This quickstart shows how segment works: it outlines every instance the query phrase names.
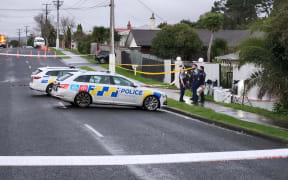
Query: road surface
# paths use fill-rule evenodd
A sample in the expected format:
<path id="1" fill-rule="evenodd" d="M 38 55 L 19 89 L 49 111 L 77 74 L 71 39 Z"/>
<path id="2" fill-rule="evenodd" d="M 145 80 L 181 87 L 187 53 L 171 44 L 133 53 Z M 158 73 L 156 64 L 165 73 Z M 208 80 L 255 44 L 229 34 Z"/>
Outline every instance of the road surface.
<path id="1" fill-rule="evenodd" d="M 255 150 L 282 148 L 288 148 L 285 145 L 246 135 L 207 124 L 163 110 L 155 112 L 149 112 L 127 107 L 98 106 L 94 105 L 86 109 L 77 108 L 41 93 L 30 90 L 28 86 L 31 72 L 40 66 L 63 66 L 60 60 L 24 57 L 19 58 L 0 56 L 0 156 L 106 156 L 129 155 L 148 155 L 169 154 Z M 121 179 L 125 180 L 136 179 L 153 179 L 157 180 L 162 179 L 206 179 L 235 179 L 288 180 L 288 174 L 286 170 L 288 166 L 288 159 L 277 160 L 261 160 L 218 162 L 186 163 L 147 165 L 98 166 L 28 167 L 0 167 L 0 179 L 11 180 L 67 180 Z M 19 53 L 30 53 L 31 49 L 20 49 Z M 9 53 L 16 53 L 17 49 L 9 49 Z M 33 54 L 37 54 L 37 50 L 32 49 Z M 0 49 L 0 53 L 6 51 L 6 49 Z"/>

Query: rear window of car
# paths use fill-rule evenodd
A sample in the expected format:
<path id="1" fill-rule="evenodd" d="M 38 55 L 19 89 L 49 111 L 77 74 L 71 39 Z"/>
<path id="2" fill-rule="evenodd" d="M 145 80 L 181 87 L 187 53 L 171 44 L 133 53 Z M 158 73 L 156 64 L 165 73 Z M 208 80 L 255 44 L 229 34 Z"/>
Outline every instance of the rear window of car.
<path id="1" fill-rule="evenodd" d="M 42 72 L 42 70 L 38 69 L 36 70 L 33 72 L 32 71 L 32 75 L 36 75 Z"/>
<path id="2" fill-rule="evenodd" d="M 68 73 L 64 75 L 58 78 L 57 77 L 57 81 L 63 81 L 67 79 L 72 76 L 74 75 L 72 73 Z"/>
<path id="3" fill-rule="evenodd" d="M 64 76 L 65 75 L 70 72 L 77 72 L 77 70 L 64 70 L 66 71 L 61 71 L 58 73 L 58 77 Z"/>
<path id="4" fill-rule="evenodd" d="M 46 75 L 53 76 L 58 76 L 59 71 L 48 71 L 46 74 Z"/>
<path id="5" fill-rule="evenodd" d="M 90 75 L 84 75 L 80 76 L 73 80 L 76 82 L 89 82 L 90 80 Z"/>

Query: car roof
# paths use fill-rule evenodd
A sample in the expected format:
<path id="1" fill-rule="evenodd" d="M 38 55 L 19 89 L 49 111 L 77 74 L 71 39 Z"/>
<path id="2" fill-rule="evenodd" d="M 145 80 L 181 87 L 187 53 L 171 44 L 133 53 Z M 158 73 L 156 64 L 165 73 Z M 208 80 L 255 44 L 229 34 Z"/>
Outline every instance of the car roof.
<path id="1" fill-rule="evenodd" d="M 48 67 L 43 67 L 37 68 L 44 71 L 47 70 L 80 70 L 74 67 L 50 67 L 46 66 Z"/>

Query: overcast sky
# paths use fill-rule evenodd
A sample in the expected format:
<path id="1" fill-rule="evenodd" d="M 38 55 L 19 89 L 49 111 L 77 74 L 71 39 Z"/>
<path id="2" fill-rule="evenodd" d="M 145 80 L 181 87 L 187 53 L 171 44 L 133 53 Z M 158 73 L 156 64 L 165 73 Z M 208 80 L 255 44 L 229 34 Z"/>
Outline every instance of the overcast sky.
<path id="1" fill-rule="evenodd" d="M 132 27 L 137 27 L 147 25 L 150 23 L 150 19 L 153 10 L 156 14 L 156 23 L 158 24 L 163 21 L 166 21 L 170 24 L 174 24 L 183 19 L 188 19 L 192 21 L 196 21 L 200 15 L 210 10 L 214 1 L 215 0 L 115 0 L 115 18 L 116 28 L 121 28 L 126 27 L 128 21 L 131 21 Z M 17 36 L 17 28 L 21 28 L 23 32 L 21 36 L 24 36 L 24 32 L 25 26 L 29 26 L 29 30 L 35 32 L 35 23 L 33 17 L 42 12 L 44 12 L 45 6 L 42 4 L 47 3 L 51 4 L 49 7 L 50 11 L 49 16 L 56 23 L 56 12 L 52 0 L 1 0 L 0 13 L 0 34 L 5 34 L 9 36 Z M 110 1 L 108 0 L 64 0 L 64 5 L 60 8 L 69 8 L 73 7 L 82 8 L 81 10 L 60 10 L 60 16 L 68 16 L 75 20 L 76 24 L 81 23 L 86 32 L 92 29 L 93 26 L 109 26 L 109 7 L 86 8 L 98 5 L 108 5 Z M 15 11 L 17 10 L 9 11 L 5 11 L 2 9 L 36 9 L 36 11 Z M 141 4 L 139 1 L 143 1 L 145 5 Z"/>

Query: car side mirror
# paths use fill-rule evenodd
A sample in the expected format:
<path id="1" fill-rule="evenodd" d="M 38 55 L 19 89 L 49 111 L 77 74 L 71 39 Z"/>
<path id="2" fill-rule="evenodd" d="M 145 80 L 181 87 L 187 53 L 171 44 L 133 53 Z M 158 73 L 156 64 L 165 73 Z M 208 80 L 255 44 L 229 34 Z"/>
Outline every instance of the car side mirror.
<path id="1" fill-rule="evenodd" d="M 138 86 L 135 84 L 132 85 L 133 88 L 137 88 Z"/>

